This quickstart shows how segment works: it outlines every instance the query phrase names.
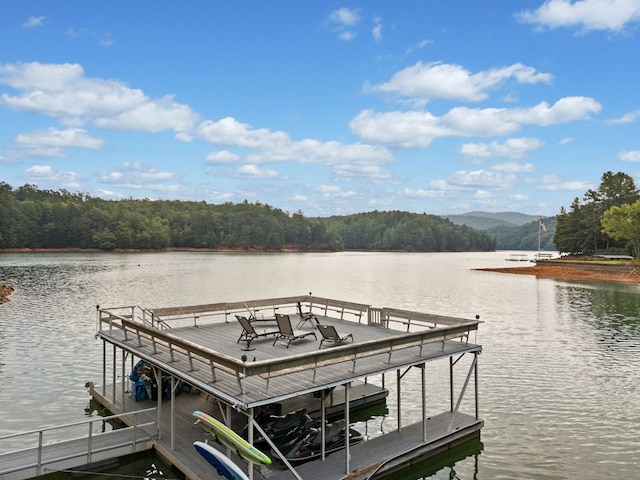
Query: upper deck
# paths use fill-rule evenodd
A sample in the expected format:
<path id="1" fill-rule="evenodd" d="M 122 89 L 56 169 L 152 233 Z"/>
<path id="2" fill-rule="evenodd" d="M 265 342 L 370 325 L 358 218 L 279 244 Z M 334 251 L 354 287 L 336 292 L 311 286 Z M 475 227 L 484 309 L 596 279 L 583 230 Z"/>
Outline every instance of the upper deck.
<path id="1" fill-rule="evenodd" d="M 479 324 L 479 319 L 464 319 L 367 305 L 306 295 L 302 296 L 146 310 L 140 307 L 98 308 L 98 338 L 155 364 L 162 370 L 227 403 L 243 410 L 350 383 L 356 380 L 424 363 L 430 360 L 468 352 L 478 352 L 482 347 L 469 341 Z M 314 322 L 306 322 L 298 328 L 304 332 L 314 332 L 317 338 L 310 335 L 287 344 L 268 336 L 253 340 L 248 351 L 246 342 L 238 340 L 243 330 L 235 315 L 250 316 L 257 331 L 276 330 L 275 313 L 289 315 L 293 329 L 299 324 L 298 301 L 304 312 L 313 312 L 320 324 L 333 325 L 341 335 L 352 334 L 354 339 L 337 346 L 319 348 L 321 336 Z"/>

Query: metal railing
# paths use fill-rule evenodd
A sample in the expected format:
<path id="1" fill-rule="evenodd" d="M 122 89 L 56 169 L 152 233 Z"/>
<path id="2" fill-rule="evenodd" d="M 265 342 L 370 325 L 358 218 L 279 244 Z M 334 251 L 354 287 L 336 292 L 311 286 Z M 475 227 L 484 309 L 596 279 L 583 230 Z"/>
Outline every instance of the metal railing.
<path id="1" fill-rule="evenodd" d="M 47 465 L 78 458 L 79 464 L 91 464 L 96 453 L 131 446 L 131 453 L 136 453 L 136 445 L 151 440 L 150 436 L 142 428 L 156 425 L 156 421 L 141 422 L 139 417 L 148 418 L 147 414 L 156 411 L 156 407 L 104 417 L 100 416 L 81 421 L 0 436 L 0 479 L 14 472 L 33 470 L 36 475 L 42 475 Z M 128 417 L 132 422 L 132 426 L 103 431 L 106 424 L 118 421 L 123 417 Z M 101 424 L 96 432 L 94 427 L 97 422 Z"/>
<path id="2" fill-rule="evenodd" d="M 174 335 L 169 331 L 155 328 L 147 323 L 132 320 L 133 315 L 122 315 L 113 310 L 99 310 L 99 330 L 98 335 L 110 340 L 117 339 L 133 347 L 148 347 L 154 356 L 162 352 L 168 353 L 171 363 L 179 356 L 186 356 L 190 371 L 195 369 L 195 363 L 204 362 L 211 371 L 211 382 L 216 382 L 216 372 L 221 371 L 235 376 L 239 384 L 243 378 L 257 376 L 267 379 L 296 371 L 309 370 L 315 374 L 317 368 L 339 362 L 351 362 L 355 371 L 357 360 L 374 355 L 387 354 L 389 362 L 394 351 L 415 347 L 421 356 L 424 345 L 433 343 L 456 339 L 468 342 L 470 333 L 478 329 L 479 319 L 472 320 L 386 308 L 381 308 L 381 326 L 389 328 L 393 325 L 394 329 L 403 333 L 380 339 L 361 342 L 281 358 L 258 361 L 247 364 L 238 359 L 199 345 Z M 245 305 L 283 305 L 282 301 L 291 302 L 291 298 L 258 301 L 167 309 L 161 309 L 164 315 L 189 315 L 197 311 L 201 313 L 220 311 L 220 306 L 224 305 L 223 311 L 228 312 L 230 306 Z M 320 309 L 332 304 L 343 315 L 348 310 L 361 318 L 356 312 L 362 305 L 309 297 L 293 297 L 295 302 L 299 298 L 304 298 L 307 304 Z"/>

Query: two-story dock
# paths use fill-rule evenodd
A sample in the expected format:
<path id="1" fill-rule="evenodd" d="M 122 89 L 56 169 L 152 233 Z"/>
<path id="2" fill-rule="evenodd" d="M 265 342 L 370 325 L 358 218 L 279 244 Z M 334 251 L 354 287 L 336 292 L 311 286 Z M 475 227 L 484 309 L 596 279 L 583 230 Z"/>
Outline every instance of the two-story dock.
<path id="1" fill-rule="evenodd" d="M 483 423 L 478 412 L 478 356 L 482 349 L 475 341 L 480 319 L 465 319 L 361 304 L 305 295 L 301 296 L 168 308 L 147 309 L 136 306 L 97 309 L 97 337 L 103 341 L 103 376 L 101 384 L 92 388 L 93 397 L 116 415 L 158 404 L 157 410 L 146 414 L 157 419 L 150 433 L 155 451 L 191 479 L 211 479 L 212 468 L 192 447 L 194 440 L 205 440 L 205 431 L 194 423 L 193 410 L 201 410 L 225 422 L 237 432 L 249 424 L 249 440 L 259 428 L 253 414 L 261 407 L 277 404 L 284 413 L 305 404 L 321 419 L 339 415 L 348 422 L 355 409 L 374 403 L 384 402 L 388 392 L 385 383 L 394 380 L 397 397 L 397 429 L 312 462 L 293 467 L 276 461 L 268 467 L 253 465 L 213 441 L 209 442 L 238 463 L 253 479 L 338 479 L 375 478 L 479 437 Z M 129 373 L 139 359 L 152 364 L 155 378 L 170 378 L 170 398 L 137 402 L 132 397 Z M 425 387 L 430 362 L 448 359 L 450 400 L 447 410 L 436 415 L 426 416 L 429 397 Z M 421 418 L 404 419 L 402 405 L 403 376 L 411 369 L 419 369 L 422 383 L 421 406 Z M 289 316 L 293 328 L 310 334 L 290 342 L 285 338 L 261 334 L 275 329 L 275 313 Z M 318 325 L 332 325 L 342 336 L 352 335 L 343 342 L 324 342 Z M 469 384 L 473 387 L 475 411 L 463 413 L 460 408 Z M 255 338 L 247 337 L 235 315 L 246 316 L 259 335 Z M 187 391 L 176 396 L 178 385 L 188 386 Z M 462 380 L 454 385 L 454 370 Z"/>

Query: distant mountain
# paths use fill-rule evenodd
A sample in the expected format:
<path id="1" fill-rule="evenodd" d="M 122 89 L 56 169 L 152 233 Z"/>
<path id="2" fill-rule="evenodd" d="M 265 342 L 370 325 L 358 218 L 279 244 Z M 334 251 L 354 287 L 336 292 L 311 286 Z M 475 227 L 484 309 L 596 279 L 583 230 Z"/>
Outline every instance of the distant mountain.
<path id="1" fill-rule="evenodd" d="M 514 227 L 523 225 L 539 219 L 539 216 L 529 215 L 516 212 L 491 212 L 473 211 L 462 214 L 456 214 L 444 215 L 443 217 L 458 225 L 465 225 L 480 230 L 484 230 L 495 227 L 501 226 Z"/>

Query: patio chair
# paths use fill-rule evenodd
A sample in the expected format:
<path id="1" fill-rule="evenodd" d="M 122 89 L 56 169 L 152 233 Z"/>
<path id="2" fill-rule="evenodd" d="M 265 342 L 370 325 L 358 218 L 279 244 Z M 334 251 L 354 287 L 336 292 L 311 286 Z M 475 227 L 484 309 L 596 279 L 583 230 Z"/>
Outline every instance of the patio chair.
<path id="1" fill-rule="evenodd" d="M 350 333 L 346 335 L 341 337 L 336 330 L 334 326 L 330 325 L 317 325 L 318 328 L 322 336 L 322 339 L 320 343 L 319 349 L 321 349 L 324 342 L 329 342 L 338 345 L 342 344 L 345 341 L 350 338 L 353 342 L 353 335 Z"/>
<path id="2" fill-rule="evenodd" d="M 297 310 L 299 318 L 299 321 L 296 327 L 296 328 L 300 328 L 303 325 L 308 321 L 311 322 L 311 320 L 315 320 L 316 325 L 318 325 L 319 321 L 316 316 L 311 311 L 307 312 L 302 312 L 302 307 L 300 302 L 297 302 Z"/>
<path id="3" fill-rule="evenodd" d="M 235 315 L 238 321 L 242 325 L 243 331 L 237 341 L 238 344 L 241 340 L 247 342 L 246 348 L 249 349 L 252 341 L 260 337 L 272 335 L 277 335 L 279 332 L 279 330 L 264 330 L 259 333 L 253 326 L 251 323 L 245 316 Z"/>
<path id="4" fill-rule="evenodd" d="M 313 335 L 316 340 L 317 337 L 314 331 L 310 331 L 305 332 L 296 330 L 295 332 L 292 327 L 289 315 L 277 314 L 276 312 L 276 319 L 278 326 L 279 330 L 273 343 L 274 346 L 277 341 L 281 339 L 287 341 L 287 349 L 292 341 L 311 335 Z"/>

